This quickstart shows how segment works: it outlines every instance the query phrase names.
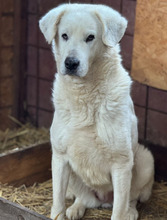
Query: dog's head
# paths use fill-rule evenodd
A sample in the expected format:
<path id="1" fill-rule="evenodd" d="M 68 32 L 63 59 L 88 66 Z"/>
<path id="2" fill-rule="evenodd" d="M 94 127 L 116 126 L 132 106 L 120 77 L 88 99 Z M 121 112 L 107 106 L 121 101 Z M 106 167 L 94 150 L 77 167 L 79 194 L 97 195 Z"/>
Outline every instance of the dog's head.
<path id="1" fill-rule="evenodd" d="M 78 4 L 64 4 L 48 12 L 40 21 L 40 28 L 46 39 L 50 44 L 52 42 L 53 53 L 54 53 L 57 64 L 58 71 L 62 74 L 74 75 L 82 77 L 86 76 L 91 65 L 100 55 L 107 47 L 115 47 L 119 42 L 123 36 L 127 25 L 127 20 L 121 16 L 118 12 L 106 6 L 100 5 Z"/>

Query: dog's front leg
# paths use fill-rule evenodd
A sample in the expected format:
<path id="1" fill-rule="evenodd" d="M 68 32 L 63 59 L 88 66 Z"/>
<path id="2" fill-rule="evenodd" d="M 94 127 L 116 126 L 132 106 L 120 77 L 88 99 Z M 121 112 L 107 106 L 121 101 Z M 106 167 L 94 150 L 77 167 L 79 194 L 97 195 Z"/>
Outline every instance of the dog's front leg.
<path id="1" fill-rule="evenodd" d="M 58 155 L 54 152 L 53 151 L 52 158 L 52 178 L 53 196 L 53 203 L 51 211 L 51 218 L 54 219 L 58 216 L 57 220 L 64 220 L 65 206 L 65 197 L 68 183 L 70 172 L 68 161 L 66 161 L 62 155 Z"/>
<path id="2" fill-rule="evenodd" d="M 112 178 L 114 193 L 114 194 L 113 213 L 111 219 L 112 220 L 130 220 L 134 219 L 129 212 L 129 208 L 130 192 L 131 185 L 132 171 L 132 167 L 130 164 L 130 163 L 120 165 L 119 162 L 118 164 L 114 164 L 112 168 Z"/>

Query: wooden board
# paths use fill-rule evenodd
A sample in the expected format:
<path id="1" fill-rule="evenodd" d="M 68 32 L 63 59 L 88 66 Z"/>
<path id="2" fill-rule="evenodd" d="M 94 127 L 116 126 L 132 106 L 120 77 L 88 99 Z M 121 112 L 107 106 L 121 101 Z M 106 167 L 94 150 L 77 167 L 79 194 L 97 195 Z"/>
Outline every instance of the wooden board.
<path id="1" fill-rule="evenodd" d="M 0 182 L 2 183 L 6 183 L 11 184 L 17 186 L 24 184 L 28 186 L 28 185 L 32 185 L 35 182 L 42 182 L 51 178 L 51 148 L 49 143 L 43 143 L 45 144 L 35 145 L 27 148 L 16 152 L 5 155 L 0 155 Z"/>
<path id="2" fill-rule="evenodd" d="M 135 30 L 134 39 L 133 54 L 132 65 L 132 78 L 137 81 L 144 84 L 161 89 L 167 90 L 167 0 L 137 0 L 136 17 Z"/>
<path id="3" fill-rule="evenodd" d="M 1 198 L 0 199 L 0 219 L 3 220 L 50 220 L 50 219 L 33 211 L 30 210 L 15 203 L 13 203 L 5 199 Z"/>

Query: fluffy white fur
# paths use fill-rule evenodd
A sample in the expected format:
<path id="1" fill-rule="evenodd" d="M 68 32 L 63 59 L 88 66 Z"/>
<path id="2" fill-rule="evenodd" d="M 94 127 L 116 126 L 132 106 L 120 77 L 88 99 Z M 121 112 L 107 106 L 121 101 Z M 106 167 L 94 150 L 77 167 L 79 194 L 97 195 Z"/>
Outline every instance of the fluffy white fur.
<path id="1" fill-rule="evenodd" d="M 149 198 L 153 184 L 154 168 L 153 158 L 150 152 L 141 145 L 138 144 L 137 120 L 135 115 L 132 101 L 130 96 L 131 80 L 128 74 L 122 66 L 119 51 L 119 42 L 123 35 L 127 25 L 127 21 L 116 11 L 106 6 L 100 5 L 74 4 L 64 4 L 48 12 L 40 21 L 40 27 L 47 41 L 52 44 L 53 51 L 57 65 L 58 72 L 54 81 L 53 94 L 53 101 L 55 108 L 53 121 L 50 132 L 51 136 L 52 151 L 53 203 L 51 214 L 52 219 L 59 215 L 58 220 L 64 220 L 65 208 L 65 198 L 68 187 L 71 192 L 75 197 L 75 201 L 73 205 L 66 210 L 67 217 L 72 220 L 81 218 L 84 214 L 86 208 L 104 206 L 110 206 L 112 202 L 111 195 L 112 190 L 114 195 L 113 204 L 112 220 L 135 220 L 139 217 L 136 208 L 137 199 L 143 202 Z M 80 62 L 75 71 L 68 71 L 65 64 L 67 57 L 74 57 Z M 89 35 L 94 36 L 94 39 L 87 41 Z M 62 38 L 65 33 L 68 39 Z"/>

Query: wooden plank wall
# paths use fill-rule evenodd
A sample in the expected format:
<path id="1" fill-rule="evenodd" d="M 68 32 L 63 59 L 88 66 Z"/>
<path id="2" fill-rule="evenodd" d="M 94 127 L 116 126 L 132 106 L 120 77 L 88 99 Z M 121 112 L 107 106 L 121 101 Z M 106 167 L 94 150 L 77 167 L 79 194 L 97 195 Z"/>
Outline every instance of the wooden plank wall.
<path id="1" fill-rule="evenodd" d="M 133 54 L 132 71 L 132 77 L 139 82 L 160 89 L 167 90 L 167 0 L 137 0 L 136 17 L 135 32 L 134 39 Z"/>
<path id="2" fill-rule="evenodd" d="M 14 1 L 8 0 L 1 0 L 0 3 L 0 129 L 4 129 L 8 126 L 9 128 L 10 124 L 9 120 L 7 116 L 7 115 L 12 113 L 12 109 L 14 104 L 14 83 L 13 78 L 14 74 L 13 70 L 14 54 L 13 45 L 14 47 Z"/>

